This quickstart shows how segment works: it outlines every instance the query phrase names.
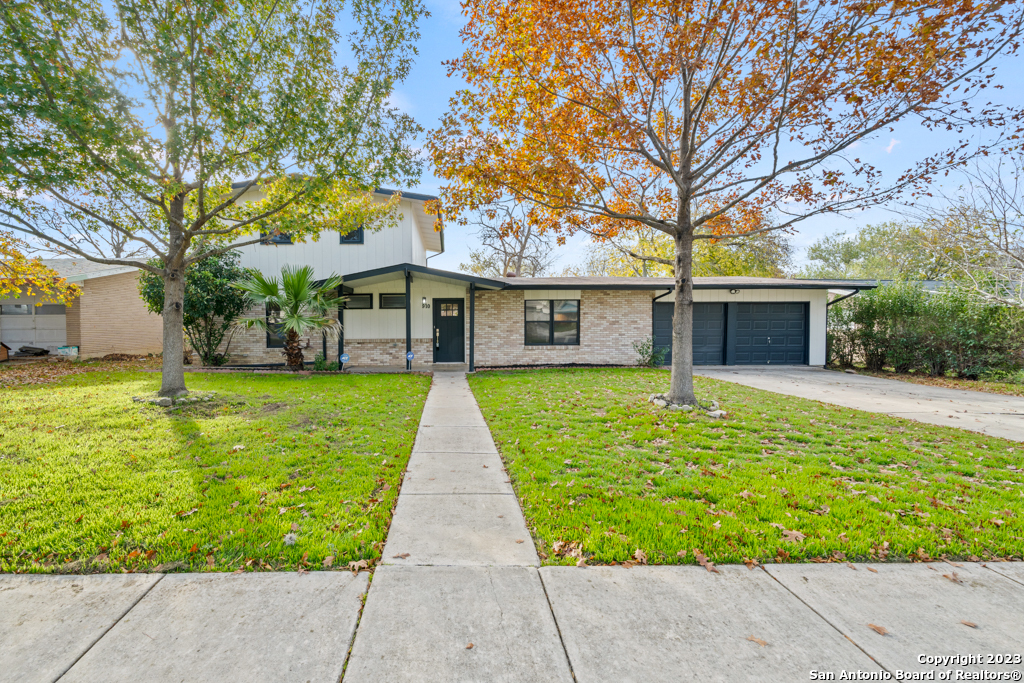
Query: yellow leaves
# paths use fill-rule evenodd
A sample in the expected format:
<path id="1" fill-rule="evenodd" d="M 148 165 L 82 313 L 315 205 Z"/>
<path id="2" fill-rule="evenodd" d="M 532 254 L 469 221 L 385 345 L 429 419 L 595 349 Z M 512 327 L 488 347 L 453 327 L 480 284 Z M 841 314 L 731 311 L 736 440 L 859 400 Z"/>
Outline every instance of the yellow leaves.
<path id="1" fill-rule="evenodd" d="M 29 259 L 23 252 L 29 248 L 24 241 L 7 232 L 0 231 L 0 299 L 40 296 L 39 303 L 47 302 L 69 304 L 82 293 L 78 285 L 70 284 L 55 271 L 43 264 L 40 258 Z"/>

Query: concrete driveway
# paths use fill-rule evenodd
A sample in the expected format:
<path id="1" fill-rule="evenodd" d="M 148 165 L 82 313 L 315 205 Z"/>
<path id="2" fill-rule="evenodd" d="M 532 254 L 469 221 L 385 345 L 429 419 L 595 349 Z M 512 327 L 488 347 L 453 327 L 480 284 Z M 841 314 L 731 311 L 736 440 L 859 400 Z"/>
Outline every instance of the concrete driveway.
<path id="1" fill-rule="evenodd" d="M 695 367 L 695 374 L 773 392 L 810 399 L 871 412 L 883 413 L 933 424 L 951 426 L 1024 442 L 1024 398 L 1011 396 L 930 386 L 803 366 L 748 367 L 730 366 Z"/>

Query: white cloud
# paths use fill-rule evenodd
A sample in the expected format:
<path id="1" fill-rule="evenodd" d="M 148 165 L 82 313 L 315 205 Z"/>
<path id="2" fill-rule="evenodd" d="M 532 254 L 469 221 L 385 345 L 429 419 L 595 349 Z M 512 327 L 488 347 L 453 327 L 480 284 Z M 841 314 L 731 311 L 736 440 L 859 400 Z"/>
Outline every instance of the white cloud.
<path id="1" fill-rule="evenodd" d="M 892 137 L 889 144 L 885 149 L 886 152 L 891 154 L 893 151 L 896 145 L 900 144 L 900 141 Z"/>

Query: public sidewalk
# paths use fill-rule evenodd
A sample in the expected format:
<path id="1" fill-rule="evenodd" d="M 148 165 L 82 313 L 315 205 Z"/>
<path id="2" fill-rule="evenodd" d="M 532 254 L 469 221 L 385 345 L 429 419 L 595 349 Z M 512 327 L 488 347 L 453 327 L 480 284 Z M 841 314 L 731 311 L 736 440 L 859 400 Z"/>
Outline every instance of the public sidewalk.
<path id="1" fill-rule="evenodd" d="M 0 682 L 255 681 L 330 683 L 368 681 L 774 681 L 811 680 L 814 671 L 841 681 L 841 672 L 929 672 L 939 681 L 941 674 L 1024 671 L 1024 621 L 1024 564 L 784 564 L 749 570 L 743 566 L 719 566 L 717 574 L 695 567 L 540 567 L 530 535 L 485 422 L 461 373 L 435 374 L 380 565 L 372 576 L 347 572 L 57 576 L 0 576 Z M 918 659 L 979 654 L 982 660 L 934 665 Z M 1011 655 L 1008 663 L 987 662 L 988 655 Z"/>

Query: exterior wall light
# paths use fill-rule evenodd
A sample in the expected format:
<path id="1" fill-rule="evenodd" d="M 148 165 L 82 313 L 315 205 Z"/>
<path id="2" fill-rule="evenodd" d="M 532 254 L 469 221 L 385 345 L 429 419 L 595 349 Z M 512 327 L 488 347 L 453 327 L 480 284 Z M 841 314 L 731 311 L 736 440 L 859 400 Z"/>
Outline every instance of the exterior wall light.
<path id="1" fill-rule="evenodd" d="M 422 300 L 421 304 L 423 309 L 429 308 L 429 304 L 427 302 L 427 298 L 422 296 Z"/>
<path id="2" fill-rule="evenodd" d="M 730 289 L 728 293 L 736 295 L 735 294 L 739 293 L 740 290 L 738 289 Z"/>

